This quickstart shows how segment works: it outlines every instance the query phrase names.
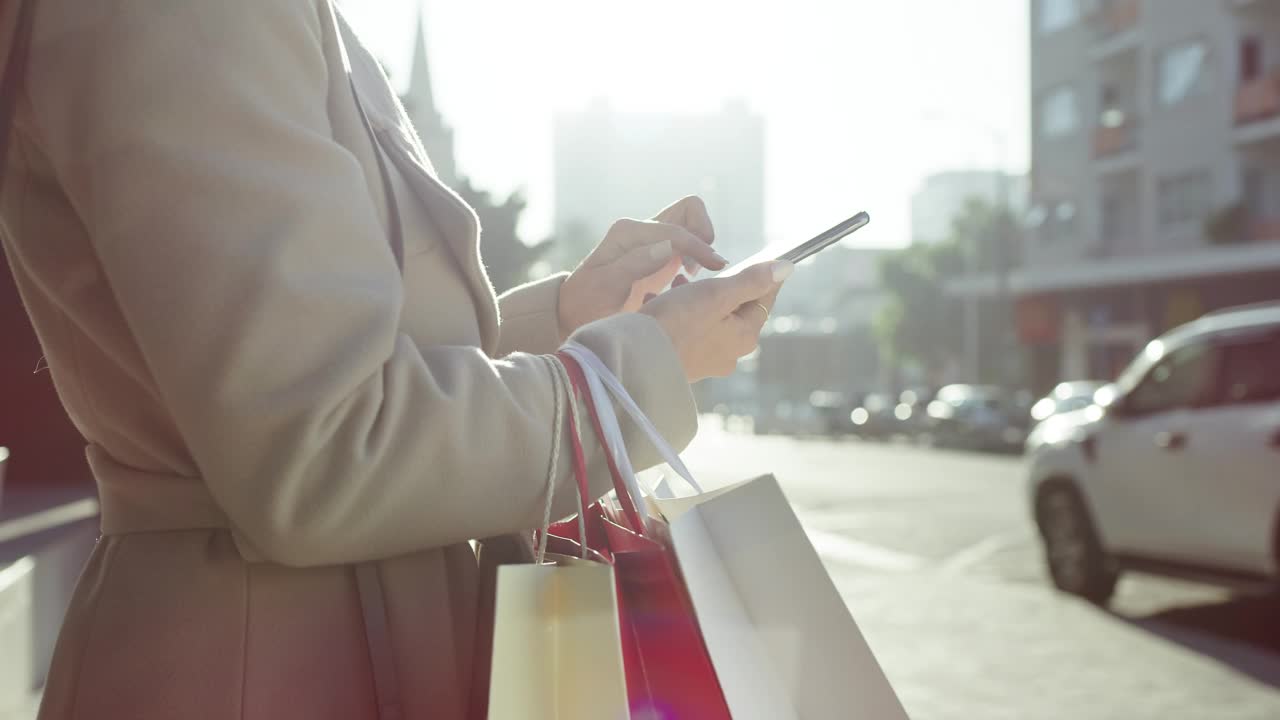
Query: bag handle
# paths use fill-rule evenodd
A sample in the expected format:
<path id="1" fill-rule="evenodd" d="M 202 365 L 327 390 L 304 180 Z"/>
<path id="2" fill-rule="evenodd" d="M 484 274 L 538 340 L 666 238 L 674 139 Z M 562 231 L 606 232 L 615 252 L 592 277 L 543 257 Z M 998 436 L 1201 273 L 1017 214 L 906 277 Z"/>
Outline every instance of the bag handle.
<path id="1" fill-rule="evenodd" d="M 677 453 L 638 406 L 620 381 L 592 350 L 579 343 L 571 341 L 560 350 L 562 354 L 574 358 L 584 372 L 593 402 L 592 406 L 601 418 L 607 440 L 607 448 L 619 457 L 619 465 L 623 472 L 624 485 L 637 506 L 643 502 L 643 494 L 628 457 L 622 434 L 610 395 L 635 423 L 652 444 L 661 459 L 666 463 L 700 495 L 704 491 Z M 617 488 L 621 498 L 624 489 Z"/>
<path id="2" fill-rule="evenodd" d="M 573 466 L 572 472 L 575 482 L 581 556 L 586 560 L 589 551 L 585 541 L 586 535 L 585 510 L 590 505 L 584 456 L 581 444 L 576 396 L 570 377 L 559 356 L 541 356 L 551 373 L 554 398 L 552 449 L 548 472 L 545 506 L 535 559 L 536 564 L 543 564 L 547 550 L 551 522 L 552 506 L 562 445 L 562 433 L 567 414 L 570 430 L 572 447 L 571 462 Z M 563 401 L 567 396 L 569 409 L 566 413 Z"/>
<path id="3" fill-rule="evenodd" d="M 620 442 L 611 442 L 611 438 L 602 426 L 597 399 L 589 387 L 589 378 L 575 357 L 562 351 L 561 358 L 574 384 L 574 389 L 586 395 L 586 403 L 594 430 L 600 442 L 613 481 L 613 485 L 631 530 L 641 535 L 648 535 L 646 517 L 639 512 L 636 499 L 632 496 L 627 480 L 627 475 L 622 472 L 619 466 L 619 458 L 626 459 L 625 448 Z M 622 448 L 622 454 L 615 452 L 615 448 Z M 633 472 L 630 481 L 635 482 Z"/>

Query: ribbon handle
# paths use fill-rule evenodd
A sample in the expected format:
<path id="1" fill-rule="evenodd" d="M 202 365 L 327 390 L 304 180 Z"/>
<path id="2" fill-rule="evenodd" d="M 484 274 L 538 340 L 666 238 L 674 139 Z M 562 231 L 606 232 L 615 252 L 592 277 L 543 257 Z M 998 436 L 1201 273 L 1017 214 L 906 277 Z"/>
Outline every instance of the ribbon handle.
<path id="1" fill-rule="evenodd" d="M 652 444 L 659 456 L 700 495 L 704 491 L 672 447 L 638 406 L 619 380 L 592 350 L 576 342 L 571 342 L 562 347 L 561 354 L 572 358 L 585 376 L 590 406 L 599 420 L 598 432 L 607 455 L 615 460 L 620 477 L 615 479 L 615 486 L 621 502 L 624 497 L 633 507 L 643 507 L 643 493 L 628 455 L 612 399 L 616 399 L 618 404 L 640 429 Z"/>

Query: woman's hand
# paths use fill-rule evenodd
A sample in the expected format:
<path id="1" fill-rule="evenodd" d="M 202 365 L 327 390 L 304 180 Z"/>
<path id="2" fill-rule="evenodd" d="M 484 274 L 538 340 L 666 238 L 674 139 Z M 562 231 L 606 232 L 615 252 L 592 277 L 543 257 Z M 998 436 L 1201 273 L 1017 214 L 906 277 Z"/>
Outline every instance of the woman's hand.
<path id="1" fill-rule="evenodd" d="M 713 270 L 723 269 L 728 263 L 709 246 L 714 241 L 714 232 L 704 204 L 698 197 L 689 196 L 666 208 L 649 221 L 625 219 L 617 221 L 595 249 L 565 281 L 560 291 L 559 322 L 562 336 L 566 337 L 582 325 L 621 312 L 631 312 L 639 309 L 646 296 L 659 292 L 671 282 L 686 261 Z"/>
<path id="2" fill-rule="evenodd" d="M 690 383 L 710 377 L 722 377 L 733 373 L 739 358 L 752 352 L 757 346 L 759 335 L 768 317 L 781 284 L 794 271 L 794 265 L 785 261 L 774 261 L 753 266 L 734 276 L 687 283 L 671 290 L 644 304 L 640 312 L 654 317 L 667 333 L 676 349 Z"/>

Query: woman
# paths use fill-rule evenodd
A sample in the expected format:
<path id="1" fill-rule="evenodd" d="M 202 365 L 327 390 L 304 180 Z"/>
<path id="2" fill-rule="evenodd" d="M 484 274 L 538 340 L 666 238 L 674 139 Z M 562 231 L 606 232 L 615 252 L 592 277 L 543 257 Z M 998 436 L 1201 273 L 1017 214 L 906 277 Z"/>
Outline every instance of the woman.
<path id="1" fill-rule="evenodd" d="M 683 446 L 697 428 L 688 382 L 729 372 L 752 347 L 788 265 L 762 265 L 737 277 L 684 284 L 641 306 L 640 299 L 670 282 L 684 258 L 719 269 L 706 212 L 697 200 L 679 201 L 650 222 L 620 221 L 576 271 L 495 298 L 477 254 L 478 227 L 472 211 L 436 180 L 422 149 L 377 65 L 326 0 L 39 0 L 5 171 L 2 213 L 6 251 L 63 402 L 84 437 L 101 496 L 103 534 L 82 577 L 58 641 L 41 718 L 464 718 L 468 714 L 476 652 L 476 561 L 468 540 L 529 530 L 540 525 L 552 434 L 552 382 L 536 353 L 552 353 L 569 335 L 600 355 L 667 437 Z M 609 489 L 593 445 L 593 492 Z M 7 1 L 2 38 L 12 36 L 16 3 Z M 572 512 L 572 494 L 559 492 L 558 515 Z M 652 464 L 636 440 L 637 461 Z"/>

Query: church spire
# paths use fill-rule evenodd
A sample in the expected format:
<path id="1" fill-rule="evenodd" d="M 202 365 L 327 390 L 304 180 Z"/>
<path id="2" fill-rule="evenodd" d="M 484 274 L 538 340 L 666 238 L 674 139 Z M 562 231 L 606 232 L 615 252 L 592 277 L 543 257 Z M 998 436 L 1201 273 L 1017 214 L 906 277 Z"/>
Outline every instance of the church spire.
<path id="1" fill-rule="evenodd" d="M 414 53 L 410 73 L 408 96 L 414 100 L 415 110 L 425 117 L 438 115 L 435 104 L 432 90 L 426 44 L 426 37 L 424 21 L 425 10 L 420 3 L 414 27 L 415 31 Z"/>
<path id="2" fill-rule="evenodd" d="M 447 185 L 453 186 L 457 180 L 453 146 L 453 132 L 446 124 L 436 105 L 432 87 L 428 58 L 424 18 L 425 12 L 424 2 L 419 2 L 417 17 L 414 26 L 414 51 L 407 92 L 402 98 L 405 109 L 423 144 L 430 160 L 442 181 Z"/>

